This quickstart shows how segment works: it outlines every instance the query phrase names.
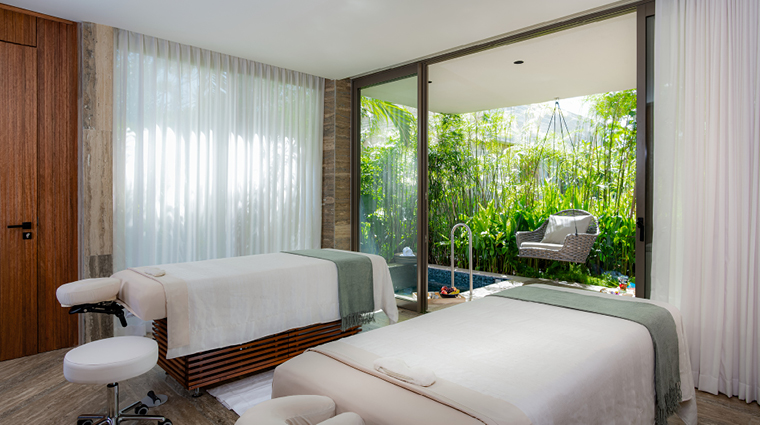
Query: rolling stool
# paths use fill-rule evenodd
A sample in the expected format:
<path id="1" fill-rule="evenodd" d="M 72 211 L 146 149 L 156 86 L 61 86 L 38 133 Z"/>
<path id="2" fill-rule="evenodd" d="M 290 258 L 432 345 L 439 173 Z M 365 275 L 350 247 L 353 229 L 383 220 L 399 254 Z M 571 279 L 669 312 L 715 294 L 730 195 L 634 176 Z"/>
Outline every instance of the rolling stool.
<path id="1" fill-rule="evenodd" d="M 167 401 L 168 397 L 164 395 L 155 395 L 151 390 L 146 397 L 120 410 L 118 382 L 139 376 L 149 371 L 158 363 L 158 346 L 155 340 L 137 336 L 123 336 L 94 341 L 72 349 L 65 355 L 63 367 L 64 375 L 69 382 L 84 384 L 107 384 L 108 398 L 107 414 L 91 414 L 78 416 L 77 425 L 116 425 L 126 421 L 138 421 L 142 420 L 155 421 L 161 425 L 173 425 L 170 420 L 162 416 L 147 415 L 149 408 L 157 406 Z M 81 280 L 63 285 L 57 289 L 57 297 L 62 306 L 71 307 L 70 314 L 89 312 L 111 314 L 119 318 L 123 326 L 127 326 L 122 307 L 115 302 L 120 288 L 120 281 L 111 278 Z M 134 414 L 123 414 L 130 409 L 134 409 Z"/>
<path id="2" fill-rule="evenodd" d="M 78 417 L 77 425 L 93 425 L 102 424 L 115 425 L 125 421 L 153 420 L 162 425 L 172 425 L 171 421 L 162 416 L 147 415 L 148 406 L 140 400 L 119 411 L 119 391 L 118 382 L 145 374 L 157 364 L 158 348 L 156 341 L 143 337 L 125 336 L 104 339 L 92 342 L 73 349 L 66 354 L 64 360 L 64 377 L 72 383 L 91 384 L 107 384 L 108 394 L 108 414 L 84 414 Z M 161 399 L 150 392 L 148 397 L 160 403 Z M 124 414 L 124 412 L 133 408 L 136 414 Z"/>

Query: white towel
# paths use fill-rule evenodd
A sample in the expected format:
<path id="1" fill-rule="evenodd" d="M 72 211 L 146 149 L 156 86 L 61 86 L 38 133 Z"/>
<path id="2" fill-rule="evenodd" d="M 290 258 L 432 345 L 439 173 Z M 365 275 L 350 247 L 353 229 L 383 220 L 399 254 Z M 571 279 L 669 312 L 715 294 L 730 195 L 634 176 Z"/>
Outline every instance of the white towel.
<path id="1" fill-rule="evenodd" d="M 373 363 L 374 369 L 389 376 L 402 381 L 416 385 L 427 387 L 432 385 L 436 382 L 436 377 L 433 371 L 424 367 L 410 368 L 402 359 L 391 357 L 377 358 Z"/>
<path id="2" fill-rule="evenodd" d="M 165 270 L 155 267 L 144 267 L 139 270 L 146 274 L 156 277 L 160 277 L 165 275 L 166 274 Z"/>

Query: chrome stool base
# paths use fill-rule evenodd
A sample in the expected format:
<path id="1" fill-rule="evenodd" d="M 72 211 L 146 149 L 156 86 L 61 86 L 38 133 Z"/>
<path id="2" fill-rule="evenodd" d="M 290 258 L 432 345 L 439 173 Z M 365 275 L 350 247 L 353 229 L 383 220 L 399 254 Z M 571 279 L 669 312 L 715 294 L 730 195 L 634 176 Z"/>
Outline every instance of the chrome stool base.
<path id="1" fill-rule="evenodd" d="M 77 425 L 117 425 L 127 421 L 156 421 L 158 425 L 172 425 L 171 421 L 163 416 L 147 415 L 148 406 L 139 401 L 133 403 L 123 409 L 119 410 L 119 390 L 118 383 L 107 384 L 108 394 L 108 414 L 90 414 L 80 415 L 77 419 Z M 133 408 L 137 414 L 123 414 L 128 411 Z M 157 398 L 151 391 L 148 396 Z"/>

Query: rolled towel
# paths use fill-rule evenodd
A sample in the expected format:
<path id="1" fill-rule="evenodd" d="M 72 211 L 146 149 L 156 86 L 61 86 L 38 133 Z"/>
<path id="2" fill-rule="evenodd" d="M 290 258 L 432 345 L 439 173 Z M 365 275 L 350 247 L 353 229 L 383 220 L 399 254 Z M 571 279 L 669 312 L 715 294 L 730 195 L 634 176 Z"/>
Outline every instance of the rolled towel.
<path id="1" fill-rule="evenodd" d="M 143 273 L 156 277 L 160 277 L 165 275 L 166 273 L 164 270 L 156 267 L 145 267 L 140 269 Z"/>
<path id="2" fill-rule="evenodd" d="M 436 377 L 433 371 L 424 367 L 410 368 L 402 359 L 390 357 L 377 358 L 373 363 L 374 369 L 389 376 L 402 381 L 416 385 L 427 387 L 433 385 L 436 381 Z"/>

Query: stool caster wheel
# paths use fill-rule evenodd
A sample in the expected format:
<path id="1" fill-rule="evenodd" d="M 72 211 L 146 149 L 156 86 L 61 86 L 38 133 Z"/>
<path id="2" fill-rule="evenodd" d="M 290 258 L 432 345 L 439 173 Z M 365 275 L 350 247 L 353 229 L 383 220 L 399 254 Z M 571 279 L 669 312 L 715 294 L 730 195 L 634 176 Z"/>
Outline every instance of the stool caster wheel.
<path id="1" fill-rule="evenodd" d="M 77 425 L 91 425 L 93 424 L 92 420 L 86 419 L 88 420 L 79 420 L 77 421 Z"/>
<path id="2" fill-rule="evenodd" d="M 145 405 L 145 404 L 139 403 L 134 409 L 135 414 L 140 415 L 146 415 L 148 412 L 148 406 Z"/>
<path id="3" fill-rule="evenodd" d="M 164 403 L 168 400 L 168 396 L 161 394 L 156 395 L 154 391 L 150 391 L 146 394 L 148 395 L 141 400 L 140 399 L 140 403 L 147 406 L 147 407 L 151 408 L 159 406 Z"/>
<path id="4" fill-rule="evenodd" d="M 159 425 L 173 425 L 171 421 L 169 420 L 165 420 L 167 421 L 160 422 Z"/>

